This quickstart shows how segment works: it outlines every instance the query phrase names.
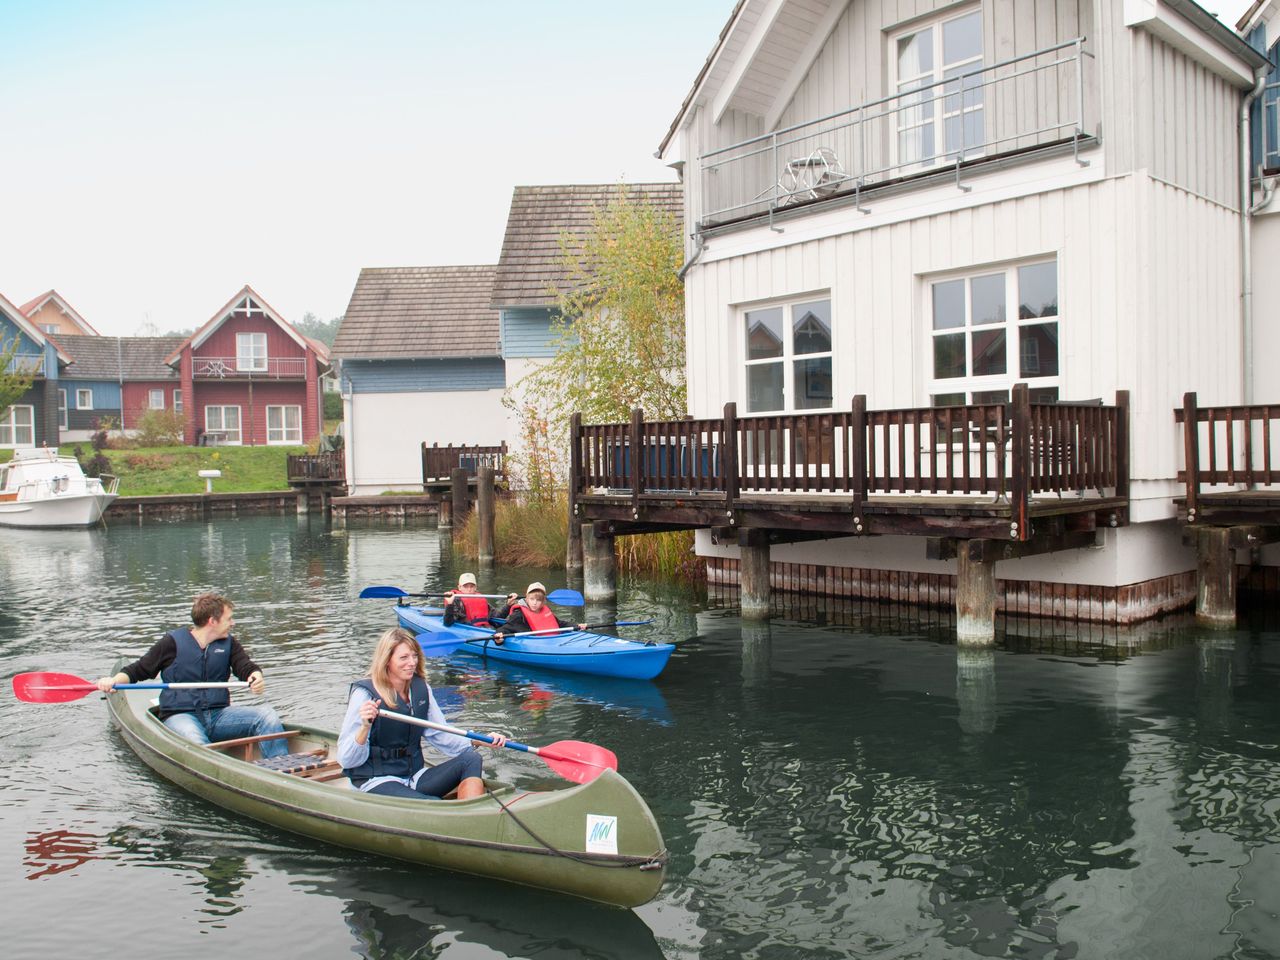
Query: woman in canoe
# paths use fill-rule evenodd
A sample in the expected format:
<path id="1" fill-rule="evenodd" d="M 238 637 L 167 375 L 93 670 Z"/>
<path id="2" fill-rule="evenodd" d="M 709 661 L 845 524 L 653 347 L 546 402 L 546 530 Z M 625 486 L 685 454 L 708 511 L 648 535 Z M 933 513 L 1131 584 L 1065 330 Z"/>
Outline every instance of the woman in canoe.
<path id="1" fill-rule="evenodd" d="M 546 588 L 541 582 L 535 582 L 530 584 L 523 599 L 514 601 L 501 614 L 506 617 L 505 622 L 494 635 L 494 642 L 501 645 L 506 635 L 528 631 L 551 630 L 560 627 L 579 630 L 585 629 L 586 624 L 575 624 L 562 620 L 555 615 L 546 604 Z"/>
<path id="2" fill-rule="evenodd" d="M 456 790 L 460 801 L 483 795 L 482 756 L 461 736 L 427 729 L 379 716 L 380 708 L 442 724 L 446 721 L 427 684 L 424 654 L 413 635 L 400 627 L 385 632 L 378 640 L 367 677 L 352 684 L 348 706 L 338 744 L 337 758 L 355 788 L 375 794 L 437 800 Z M 422 744 L 427 742 L 451 758 L 432 768 L 424 765 Z M 491 732 L 494 750 L 503 746 L 507 738 Z"/>

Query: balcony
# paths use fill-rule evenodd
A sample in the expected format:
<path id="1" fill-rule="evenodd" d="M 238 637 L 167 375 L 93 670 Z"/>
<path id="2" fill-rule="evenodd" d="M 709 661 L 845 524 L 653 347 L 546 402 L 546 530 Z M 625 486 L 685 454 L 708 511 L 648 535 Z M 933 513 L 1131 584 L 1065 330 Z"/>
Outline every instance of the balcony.
<path id="1" fill-rule="evenodd" d="M 305 379 L 306 374 L 306 358 L 285 358 L 209 357 L 200 356 L 193 359 L 193 376 L 197 379 L 277 380 Z"/>
<path id="2" fill-rule="evenodd" d="M 1079 163 L 1080 146 L 1091 137 L 1086 115 L 1090 99 L 1086 92 L 1091 57 L 1080 38 L 907 90 L 842 111 L 713 150 L 700 157 L 702 194 L 700 231 L 804 206 L 844 197 L 864 212 L 864 192 L 915 180 L 954 177 L 960 186 L 965 171 L 993 160 L 1057 148 L 1071 151 Z"/>
<path id="3" fill-rule="evenodd" d="M 37 377 L 42 376 L 44 369 L 44 355 L 17 354 L 9 359 L 3 366 L 3 373 Z M 4 348 L 4 344 L 0 343 L 0 349 Z"/>

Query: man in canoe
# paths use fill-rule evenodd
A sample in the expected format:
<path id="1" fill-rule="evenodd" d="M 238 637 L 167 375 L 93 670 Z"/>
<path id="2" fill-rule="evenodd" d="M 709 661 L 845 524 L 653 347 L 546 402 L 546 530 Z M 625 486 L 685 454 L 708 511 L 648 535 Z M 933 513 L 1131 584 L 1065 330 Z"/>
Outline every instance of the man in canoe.
<path id="1" fill-rule="evenodd" d="M 495 616 L 491 610 L 486 598 L 478 594 L 477 580 L 474 574 L 467 572 L 459 576 L 456 589 L 445 594 L 443 622 L 446 627 L 459 623 L 483 626 L 495 626 L 491 619 Z M 507 596 L 506 606 L 508 607 L 518 598 L 514 592 Z"/>
<path id="2" fill-rule="evenodd" d="M 441 799 L 456 790 L 459 801 L 484 795 L 482 757 L 467 738 L 400 722 L 378 715 L 381 709 L 444 725 L 445 719 L 427 682 L 425 656 L 413 634 L 402 628 L 393 628 L 380 636 L 371 661 L 368 676 L 352 684 L 336 757 L 355 788 L 374 794 L 422 799 Z M 436 766 L 425 767 L 422 746 L 426 742 L 451 758 Z M 507 738 L 497 733 L 490 733 L 494 750 L 505 745 Z"/>
<path id="3" fill-rule="evenodd" d="M 232 601 L 218 594 L 205 592 L 194 599 L 191 614 L 192 626 L 169 631 L 144 656 L 115 675 L 98 679 L 97 687 L 108 694 L 116 684 L 144 682 L 158 676 L 167 683 L 227 682 L 233 672 L 237 679 L 249 682 L 251 692 L 260 696 L 266 691 L 262 671 L 230 631 L 234 625 Z M 174 732 L 191 741 L 201 743 L 280 733 L 285 729 L 274 709 L 269 706 L 231 706 L 227 689 L 165 689 L 160 694 L 160 719 Z M 285 739 L 263 740 L 259 746 L 264 758 L 288 753 Z"/>
<path id="4" fill-rule="evenodd" d="M 496 644 L 502 645 L 505 636 L 516 633 L 543 630 L 552 630 L 558 627 L 581 630 L 586 628 L 586 623 L 576 624 L 562 620 L 553 613 L 546 602 L 546 588 L 541 582 L 535 582 L 530 584 L 523 599 L 509 603 L 502 615 L 506 617 L 505 623 L 495 633 L 493 639 Z"/>

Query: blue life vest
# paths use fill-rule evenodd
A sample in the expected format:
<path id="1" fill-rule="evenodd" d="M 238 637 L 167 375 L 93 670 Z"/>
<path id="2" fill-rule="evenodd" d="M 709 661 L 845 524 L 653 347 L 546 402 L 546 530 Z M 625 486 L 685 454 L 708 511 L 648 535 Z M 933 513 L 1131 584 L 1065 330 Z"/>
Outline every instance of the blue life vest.
<path id="1" fill-rule="evenodd" d="M 230 660 L 231 640 L 230 636 L 212 641 L 203 650 L 190 629 L 182 628 L 170 632 L 169 636 L 175 640 L 177 651 L 175 660 L 160 672 L 161 680 L 168 683 L 211 682 L 226 682 L 230 676 Z M 227 689 L 200 689 L 162 690 L 160 697 L 161 715 L 224 708 L 229 705 L 229 694 Z"/>
<path id="2" fill-rule="evenodd" d="M 423 728 L 377 716 L 373 722 L 368 735 L 369 756 L 365 762 L 357 767 L 343 770 L 357 787 L 364 781 L 375 777 L 388 776 L 410 779 L 425 765 L 420 744 Z M 408 706 L 402 704 L 392 705 L 384 701 L 379 709 L 408 714 L 423 720 L 429 719 L 430 699 L 430 688 L 423 678 L 415 676 L 411 681 Z M 352 683 L 352 688 L 361 687 L 374 699 L 383 699 L 371 679 L 366 678 Z"/>

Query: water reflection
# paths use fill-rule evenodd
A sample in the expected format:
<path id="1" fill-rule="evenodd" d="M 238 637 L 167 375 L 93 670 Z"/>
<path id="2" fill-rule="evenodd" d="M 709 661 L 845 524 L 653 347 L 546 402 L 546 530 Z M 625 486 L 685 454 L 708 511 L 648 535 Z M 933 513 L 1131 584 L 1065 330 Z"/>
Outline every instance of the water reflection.
<path id="1" fill-rule="evenodd" d="M 959 710 L 959 723 L 962 730 L 970 734 L 991 733 L 996 729 L 997 713 L 995 651 L 991 649 L 976 649 L 968 647 L 958 647 L 956 651 L 956 697 Z"/>
<path id="2" fill-rule="evenodd" d="M 37 879 L 72 870 L 92 860 L 102 859 L 97 850 L 98 837 L 91 833 L 71 831 L 64 829 L 29 833 L 24 844 L 25 854 L 22 865 L 31 869 L 26 879 Z"/>

